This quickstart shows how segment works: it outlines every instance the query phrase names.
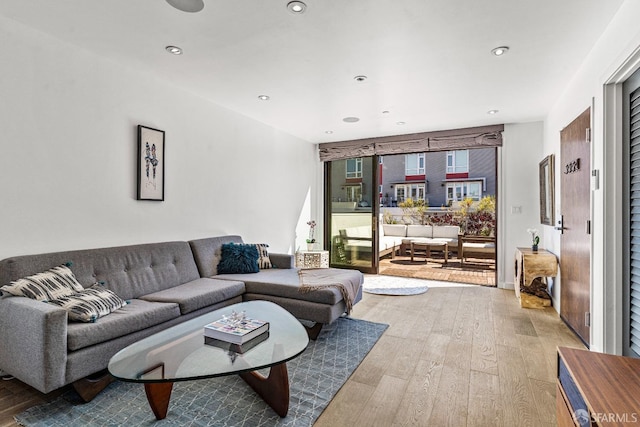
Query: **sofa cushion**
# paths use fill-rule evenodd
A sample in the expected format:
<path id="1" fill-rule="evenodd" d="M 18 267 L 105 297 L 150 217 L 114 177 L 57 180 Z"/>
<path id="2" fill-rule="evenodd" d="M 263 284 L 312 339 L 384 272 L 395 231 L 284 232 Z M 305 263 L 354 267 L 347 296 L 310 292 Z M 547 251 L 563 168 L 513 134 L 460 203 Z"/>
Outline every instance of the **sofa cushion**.
<path id="1" fill-rule="evenodd" d="M 93 323 L 69 323 L 67 331 L 67 344 L 69 351 L 73 351 L 136 332 L 180 316 L 178 304 L 174 303 L 162 303 L 145 301 L 132 298 L 126 306 Z"/>
<path id="2" fill-rule="evenodd" d="M 403 224 L 383 224 L 383 232 L 384 236 L 406 237 L 407 232 L 407 226 Z"/>
<path id="3" fill-rule="evenodd" d="M 460 232 L 459 226 L 433 226 L 433 238 L 442 238 L 457 239 Z"/>
<path id="4" fill-rule="evenodd" d="M 433 227 L 429 225 L 407 225 L 407 237 L 418 237 L 429 238 L 433 237 Z"/>
<path id="5" fill-rule="evenodd" d="M 217 269 L 221 256 L 221 248 L 224 243 L 242 243 L 243 241 L 241 237 L 237 235 L 228 235 L 226 236 L 222 236 L 200 239 L 189 241 L 190 246 L 201 277 L 210 277 L 219 273 Z"/>
<path id="6" fill-rule="evenodd" d="M 342 296 L 340 292 L 337 288 L 328 288 L 306 293 L 299 292 L 300 284 L 300 279 L 298 273 L 298 269 L 272 269 L 270 270 L 263 270 L 256 274 L 239 274 L 217 275 L 216 278 L 227 280 L 235 280 L 245 282 L 246 293 L 269 295 L 320 303 L 332 305 L 342 301 Z M 342 273 L 349 271 L 359 280 L 361 280 L 362 275 L 359 271 L 353 270 L 338 270 Z"/>
<path id="7" fill-rule="evenodd" d="M 110 290 L 98 285 L 71 295 L 62 297 L 48 302 L 55 305 L 59 306 L 67 311 L 69 320 L 83 322 L 96 322 L 99 318 L 107 315 L 118 309 L 124 307 L 127 303 Z"/>
<path id="8" fill-rule="evenodd" d="M 259 254 L 255 244 L 241 244 L 230 243 L 226 244 L 223 244 L 221 250 L 221 259 L 218 265 L 218 273 L 223 274 L 252 273 L 257 273 L 259 270 L 258 262 Z"/>
<path id="9" fill-rule="evenodd" d="M 47 301 L 71 295 L 84 289 L 77 280 L 73 273 L 67 265 L 61 265 L 43 272 L 28 276 L 14 281 L 9 284 L 0 287 L 0 291 L 8 293 L 15 296 L 21 296 L 26 297 L 40 301 Z"/>
<path id="10" fill-rule="evenodd" d="M 258 265 L 259 269 L 268 269 L 272 268 L 272 264 L 269 255 L 268 250 L 269 244 L 256 244 L 256 249 L 257 247 L 259 257 L 258 258 Z"/>
<path id="11" fill-rule="evenodd" d="M 168 303 L 173 302 L 179 305 L 181 314 L 186 314 L 231 298 L 241 295 L 245 292 L 245 287 L 244 283 L 237 281 L 220 280 L 212 278 L 201 278 L 169 289 L 142 296 L 140 299 L 147 301 L 161 302 Z"/>

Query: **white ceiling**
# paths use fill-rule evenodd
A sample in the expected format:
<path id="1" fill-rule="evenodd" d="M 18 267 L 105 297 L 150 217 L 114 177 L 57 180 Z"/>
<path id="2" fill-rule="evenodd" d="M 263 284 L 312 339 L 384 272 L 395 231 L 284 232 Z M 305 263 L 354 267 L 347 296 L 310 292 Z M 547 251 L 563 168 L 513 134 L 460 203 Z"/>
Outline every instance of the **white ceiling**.
<path id="1" fill-rule="evenodd" d="M 623 0 L 307 0 L 306 14 L 294 15 L 285 8 L 289 0 L 204 0 L 205 10 L 195 14 L 178 11 L 162 0 L 0 0 L 0 14 L 38 29 L 55 37 L 159 77 L 228 108 L 314 143 L 494 124 L 542 120 L 620 6 Z M 511 47 L 508 55 L 493 57 L 490 49 L 504 45 Z M 182 56 L 169 55 L 164 48 L 174 44 L 185 50 Z M 341 120 L 349 115 L 361 118 L 358 123 L 345 123 Z M 356 74 L 369 76 L 364 84 L 354 81 Z M 270 95 L 269 102 L 257 99 L 260 94 Z M 494 108 L 500 111 L 495 116 L 486 113 Z"/>

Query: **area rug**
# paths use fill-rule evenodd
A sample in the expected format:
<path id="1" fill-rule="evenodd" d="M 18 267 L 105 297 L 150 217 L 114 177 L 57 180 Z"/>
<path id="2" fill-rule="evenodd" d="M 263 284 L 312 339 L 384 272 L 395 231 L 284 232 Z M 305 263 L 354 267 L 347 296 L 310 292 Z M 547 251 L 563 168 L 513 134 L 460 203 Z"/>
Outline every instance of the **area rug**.
<path id="1" fill-rule="evenodd" d="M 175 383 L 166 419 L 157 422 L 149 406 L 142 385 L 115 381 L 91 402 L 82 405 L 74 391 L 69 391 L 51 402 L 29 409 L 15 417 L 17 424 L 25 426 L 151 426 L 311 426 L 382 335 L 388 325 L 343 317 L 326 327 L 316 341 L 312 341 L 302 355 L 287 363 L 290 385 L 290 405 L 288 415 L 282 419 L 236 375 L 205 380 Z"/>
<path id="2" fill-rule="evenodd" d="M 374 294 L 395 295 L 413 295 L 425 293 L 428 289 L 427 280 L 379 275 L 365 275 L 363 287 L 363 291 Z"/>

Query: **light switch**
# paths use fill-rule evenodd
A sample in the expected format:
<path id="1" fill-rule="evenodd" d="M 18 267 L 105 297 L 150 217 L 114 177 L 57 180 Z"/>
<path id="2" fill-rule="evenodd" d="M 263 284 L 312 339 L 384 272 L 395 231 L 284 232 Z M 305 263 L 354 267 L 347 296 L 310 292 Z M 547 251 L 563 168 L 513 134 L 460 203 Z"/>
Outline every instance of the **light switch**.
<path id="1" fill-rule="evenodd" d="M 514 214 L 521 214 L 522 212 L 522 206 L 512 206 L 511 209 L 511 213 Z"/>

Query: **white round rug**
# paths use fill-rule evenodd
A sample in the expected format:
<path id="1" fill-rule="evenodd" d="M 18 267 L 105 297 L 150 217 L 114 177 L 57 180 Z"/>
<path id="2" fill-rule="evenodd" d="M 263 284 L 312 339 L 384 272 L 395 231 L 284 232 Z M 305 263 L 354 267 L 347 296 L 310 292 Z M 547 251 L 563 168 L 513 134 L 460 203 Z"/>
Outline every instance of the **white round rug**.
<path id="1" fill-rule="evenodd" d="M 399 277 L 379 275 L 365 275 L 363 287 L 363 291 L 374 294 L 395 295 L 413 295 L 425 293 L 428 289 L 427 280 L 410 278 Z"/>

